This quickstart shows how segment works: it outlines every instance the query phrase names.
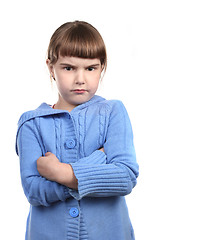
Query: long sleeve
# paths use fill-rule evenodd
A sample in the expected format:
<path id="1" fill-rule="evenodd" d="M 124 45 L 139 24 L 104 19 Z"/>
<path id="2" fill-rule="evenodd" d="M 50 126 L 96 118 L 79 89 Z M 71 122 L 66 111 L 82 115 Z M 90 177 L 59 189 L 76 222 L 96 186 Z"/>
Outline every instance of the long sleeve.
<path id="1" fill-rule="evenodd" d="M 64 201 L 70 196 L 68 188 L 55 182 L 49 181 L 41 176 L 37 170 L 36 162 L 39 157 L 43 155 L 43 152 L 41 148 L 41 142 L 34 130 L 33 123 L 32 119 L 29 121 L 25 122 L 19 131 L 17 139 L 17 145 L 18 153 L 20 160 L 20 166 L 22 185 L 26 196 L 30 204 L 37 206 L 37 205 L 41 205 L 48 206 L 57 201 Z"/>
<path id="2" fill-rule="evenodd" d="M 97 151 L 93 152 L 90 156 L 86 157 L 84 162 L 82 159 L 75 163 L 71 163 L 75 175 L 78 180 L 78 191 L 71 191 L 72 196 L 78 199 L 80 199 L 86 196 L 97 197 L 122 196 L 130 193 L 136 184 L 136 180 L 138 176 L 138 165 L 136 161 L 135 151 L 133 141 L 133 136 L 131 124 L 126 110 L 123 104 L 119 101 L 115 101 L 111 110 L 108 129 L 107 128 L 106 140 L 103 147 L 105 152 Z"/>

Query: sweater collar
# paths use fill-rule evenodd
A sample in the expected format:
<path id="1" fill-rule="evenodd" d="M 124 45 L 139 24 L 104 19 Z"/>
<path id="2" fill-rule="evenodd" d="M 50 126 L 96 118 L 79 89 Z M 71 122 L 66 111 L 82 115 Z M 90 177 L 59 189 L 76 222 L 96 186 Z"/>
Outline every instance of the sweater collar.
<path id="1" fill-rule="evenodd" d="M 94 95 L 90 100 L 84 103 L 79 105 L 72 110 L 71 113 L 85 108 L 92 104 L 105 100 L 105 99 L 100 96 L 96 95 Z M 50 110 L 50 114 L 54 114 L 56 111 L 56 113 L 60 112 L 60 113 L 64 112 L 68 112 L 67 110 L 53 109 L 52 109 L 51 105 L 50 105 L 46 103 L 42 103 L 36 110 L 37 111 L 47 111 L 49 112 Z"/>
<path id="2" fill-rule="evenodd" d="M 67 110 L 53 109 L 52 108 L 49 104 L 45 103 L 42 103 L 37 109 L 30 111 L 24 113 L 19 120 L 18 124 L 18 128 L 19 127 L 25 122 L 33 118 L 38 117 L 52 115 L 64 113 L 68 113 L 68 111 Z M 70 113 L 71 114 L 75 113 L 75 112 L 85 108 L 91 105 L 92 104 L 105 100 L 105 99 L 97 95 L 94 95 L 90 100 L 84 103 L 79 105 L 73 109 Z"/>

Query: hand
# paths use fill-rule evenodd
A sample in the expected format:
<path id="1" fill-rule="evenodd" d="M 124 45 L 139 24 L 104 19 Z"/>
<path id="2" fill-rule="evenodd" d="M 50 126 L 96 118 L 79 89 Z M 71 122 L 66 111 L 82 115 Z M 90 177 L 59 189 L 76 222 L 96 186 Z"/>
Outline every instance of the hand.
<path id="1" fill-rule="evenodd" d="M 104 152 L 104 148 L 103 147 L 99 149 L 100 151 Z"/>
<path id="2" fill-rule="evenodd" d="M 56 156 L 52 153 L 50 152 L 48 152 L 44 155 L 46 156 L 40 157 L 37 161 L 37 169 L 41 176 L 45 177 L 47 179 L 52 181 L 56 181 L 58 172 L 60 167 L 60 162 Z"/>
<path id="3" fill-rule="evenodd" d="M 73 189 L 78 189 L 78 181 L 73 172 L 73 170 L 70 164 L 62 163 L 58 160 L 58 159 L 53 153 L 49 152 L 47 152 L 44 157 L 40 157 L 37 161 L 37 169 L 41 176 L 42 176 L 51 181 L 54 181 L 58 183 L 66 186 Z"/>

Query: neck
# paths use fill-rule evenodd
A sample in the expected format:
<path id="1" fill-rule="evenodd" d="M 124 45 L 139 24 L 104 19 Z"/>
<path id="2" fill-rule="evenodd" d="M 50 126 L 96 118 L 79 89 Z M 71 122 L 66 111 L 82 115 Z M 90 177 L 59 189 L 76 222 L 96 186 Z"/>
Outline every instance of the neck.
<path id="1" fill-rule="evenodd" d="M 56 109 L 65 110 L 69 112 L 71 112 L 76 106 L 77 105 L 73 105 L 66 102 L 61 99 L 59 95 L 59 98 L 56 104 L 54 104 L 53 108 Z"/>

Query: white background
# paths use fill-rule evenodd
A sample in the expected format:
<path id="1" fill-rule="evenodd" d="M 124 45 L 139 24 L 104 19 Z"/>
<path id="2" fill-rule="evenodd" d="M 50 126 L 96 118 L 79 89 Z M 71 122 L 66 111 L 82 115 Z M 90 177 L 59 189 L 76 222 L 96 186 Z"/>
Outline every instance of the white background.
<path id="1" fill-rule="evenodd" d="M 25 111 L 36 108 L 43 102 L 54 104 L 57 98 L 56 90 L 52 87 L 45 63 L 46 52 L 50 37 L 56 28 L 66 21 L 83 20 L 89 22 L 99 30 L 105 41 L 108 53 L 108 68 L 98 94 L 110 99 L 119 99 L 123 101 L 129 113 L 133 126 L 136 150 L 140 167 L 140 174 L 137 186 L 127 198 L 129 209 L 137 240 L 190 240 L 209 239 L 224 240 L 224 197 L 223 190 L 224 176 L 223 172 L 224 162 L 224 115 L 223 111 L 224 95 L 224 12 L 223 1 L 211 0 L 191 0 L 185 1 L 177 0 L 133 1 L 129 0 L 111 1 L 96 0 L 92 1 L 51 0 L 41 1 L 1 1 L 0 8 L 0 54 L 1 117 L 0 131 L 1 166 L 0 171 L 1 197 L 0 208 L 1 224 L 0 239 L 24 239 L 25 226 L 29 206 L 21 188 L 19 169 L 19 161 L 14 149 L 18 117 Z"/>

